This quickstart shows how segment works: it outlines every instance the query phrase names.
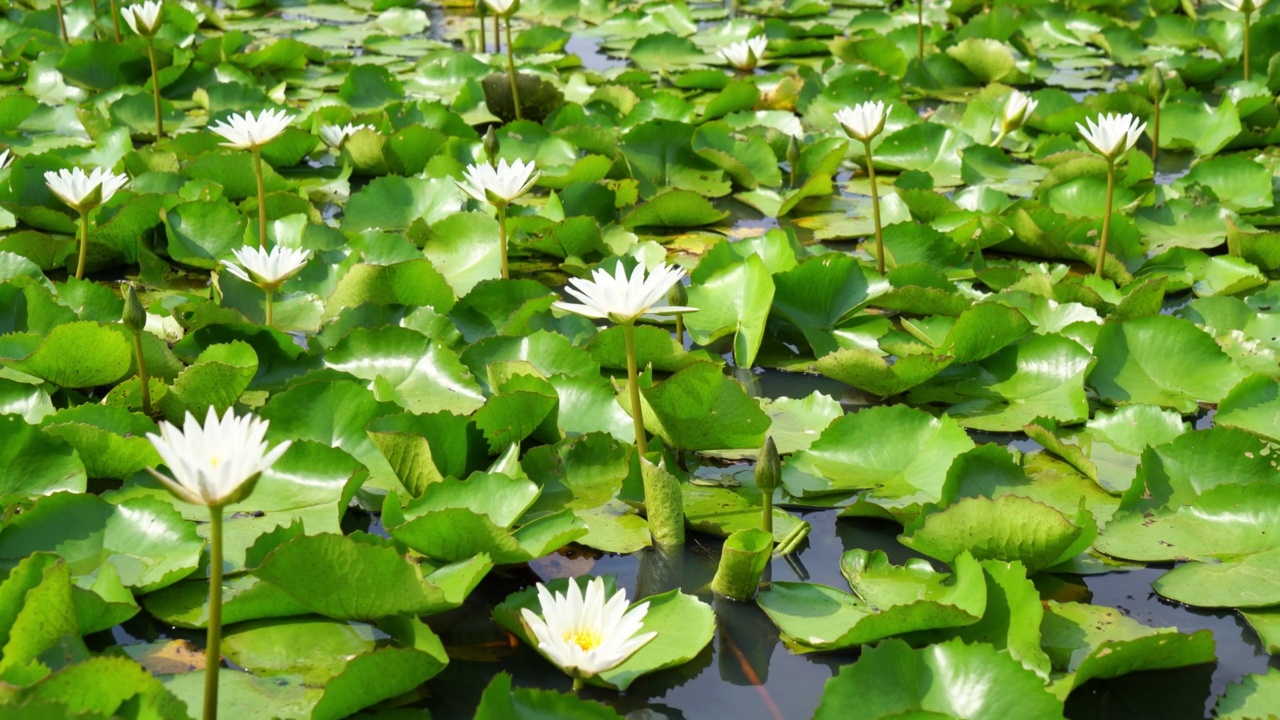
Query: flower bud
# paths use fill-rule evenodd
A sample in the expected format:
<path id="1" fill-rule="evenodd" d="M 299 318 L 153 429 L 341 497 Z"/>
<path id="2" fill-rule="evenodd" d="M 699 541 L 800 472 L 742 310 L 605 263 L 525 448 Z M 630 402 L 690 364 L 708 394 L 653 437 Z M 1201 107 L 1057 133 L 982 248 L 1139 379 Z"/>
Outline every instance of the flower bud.
<path id="1" fill-rule="evenodd" d="M 146 323 L 146 312 L 133 285 L 126 283 L 123 291 L 124 307 L 122 315 L 122 322 L 129 331 L 135 334 L 143 333 Z"/>
<path id="2" fill-rule="evenodd" d="M 766 439 L 765 444 L 758 456 L 755 467 L 755 483 L 762 493 L 771 493 L 778 487 L 781 473 L 780 458 L 774 442 L 771 436 Z"/>
<path id="3" fill-rule="evenodd" d="M 499 142 L 494 131 L 493 126 L 490 126 L 483 137 L 483 147 L 490 164 L 496 167 L 500 146 Z"/>

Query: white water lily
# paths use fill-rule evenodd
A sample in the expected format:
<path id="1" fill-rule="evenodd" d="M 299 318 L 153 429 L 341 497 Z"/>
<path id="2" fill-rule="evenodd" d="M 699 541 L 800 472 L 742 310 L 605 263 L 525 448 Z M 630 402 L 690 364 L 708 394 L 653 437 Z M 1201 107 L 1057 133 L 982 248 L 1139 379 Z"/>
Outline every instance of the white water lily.
<path id="1" fill-rule="evenodd" d="M 859 103 L 852 107 L 847 106 L 835 113 L 834 117 L 839 122 L 850 137 L 866 143 L 882 132 L 889 112 L 893 106 L 887 106 L 881 101 L 868 101 Z"/>
<path id="2" fill-rule="evenodd" d="M 625 591 L 619 590 L 606 600 L 604 580 L 598 577 L 589 581 L 585 596 L 577 582 L 571 579 L 564 594 L 554 593 L 539 582 L 537 588 L 542 614 L 538 615 L 526 608 L 521 611 L 524 621 L 536 639 L 539 648 L 550 660 L 577 680 L 588 678 L 618 666 L 656 636 L 656 632 L 640 633 L 648 608 L 648 601 L 629 608 Z"/>
<path id="3" fill-rule="evenodd" d="M 334 148 L 341 148 L 350 137 L 360 130 L 364 129 L 376 132 L 376 128 L 368 124 L 353 124 L 349 123 L 344 126 L 326 124 L 321 126 L 319 130 L 320 135 L 326 144 Z"/>
<path id="4" fill-rule="evenodd" d="M 202 425 L 187 411 L 182 429 L 163 420 L 159 425 L 160 435 L 148 432 L 147 436 L 173 477 L 149 469 L 152 475 L 183 501 L 211 507 L 221 507 L 244 496 L 260 474 L 281 457 L 291 444 L 288 440 L 270 449 L 264 439 L 269 423 L 249 414 L 238 418 L 230 407 L 220 419 L 211 406 Z"/>
<path id="5" fill-rule="evenodd" d="M 727 62 L 736 68 L 742 70 L 753 70 L 763 57 L 767 44 L 767 36 L 759 35 L 740 42 L 736 42 L 719 51 L 719 55 Z"/>
<path id="6" fill-rule="evenodd" d="M 232 251 L 237 262 L 221 261 L 232 274 L 265 290 L 276 290 L 287 280 L 295 275 L 303 268 L 310 257 L 310 251 L 284 247 L 276 244 L 269 252 L 261 248 L 248 247 L 237 248 Z"/>
<path id="7" fill-rule="evenodd" d="M 502 158 L 495 167 L 487 163 L 469 165 L 464 171 L 465 183 L 457 183 L 460 188 L 478 200 L 498 206 L 504 206 L 528 192 L 541 174 L 537 169 L 534 162 L 525 163 L 518 159 L 509 165 L 506 160 Z"/>
<path id="8" fill-rule="evenodd" d="M 661 263 L 646 277 L 644 265 L 637 265 L 628 279 L 622 265 L 618 262 L 613 275 L 601 268 L 594 269 L 591 280 L 571 278 L 566 292 L 582 302 L 574 303 L 559 301 L 553 303 L 553 307 L 590 318 L 607 319 L 619 324 L 629 324 L 644 316 L 660 316 L 694 312 L 698 308 L 666 305 L 667 292 L 684 277 L 685 272 L 682 268 Z"/>
<path id="9" fill-rule="evenodd" d="M 46 171 L 44 175 L 48 187 L 57 197 L 70 207 L 80 213 L 85 213 L 108 201 L 128 180 L 127 175 L 114 173 L 99 167 L 88 173 L 77 167 L 70 170 Z"/>
<path id="10" fill-rule="evenodd" d="M 145 2 L 128 6 L 122 9 L 121 14 L 131 29 L 137 34 L 143 37 L 152 37 L 160 30 L 162 11 L 163 7 L 162 3 L 155 0 L 146 0 Z"/>
<path id="11" fill-rule="evenodd" d="M 4 169 L 10 165 L 13 159 L 8 149 L 0 151 L 0 169 Z"/>
<path id="12" fill-rule="evenodd" d="M 275 139 L 287 128 L 295 117 L 281 110 L 268 110 L 261 111 L 256 117 L 252 112 L 231 115 L 226 121 L 220 121 L 207 129 L 229 140 L 221 146 L 242 149 L 258 149 Z"/>
<path id="13" fill-rule="evenodd" d="M 1086 119 L 1087 126 L 1076 123 L 1077 127 L 1086 141 L 1092 146 L 1094 150 L 1106 158 L 1114 160 L 1134 146 L 1146 127 L 1146 123 L 1141 122 L 1131 114 L 1105 114 L 1098 117 L 1095 125 L 1094 119 Z"/>
<path id="14" fill-rule="evenodd" d="M 1259 9 L 1266 4 L 1266 0 L 1218 0 L 1219 3 L 1226 8 L 1236 12 L 1251 13 Z"/>
<path id="15" fill-rule="evenodd" d="M 1003 113 L 1002 127 L 1010 131 L 1020 128 L 1034 112 L 1038 104 L 1038 101 L 1016 89 L 1011 92 L 1006 102 Z"/>
<path id="16" fill-rule="evenodd" d="M 517 8 L 518 0 L 484 0 L 485 4 L 489 6 L 493 11 L 499 15 L 505 15 Z"/>

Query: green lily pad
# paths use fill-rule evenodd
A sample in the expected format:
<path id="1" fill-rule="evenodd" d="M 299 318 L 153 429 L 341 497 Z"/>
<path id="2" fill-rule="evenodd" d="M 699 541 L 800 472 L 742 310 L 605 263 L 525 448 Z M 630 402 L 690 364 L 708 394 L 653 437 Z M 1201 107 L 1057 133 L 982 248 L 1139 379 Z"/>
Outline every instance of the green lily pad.
<path id="1" fill-rule="evenodd" d="M 197 536 L 195 528 L 168 505 L 152 498 L 137 498 L 113 505 L 94 495 L 59 493 L 42 498 L 0 532 L 0 561 L 11 563 L 33 552 L 44 550 L 57 552 L 65 558 L 73 576 L 91 575 L 104 563 L 113 564 L 124 586 L 146 593 L 171 584 L 194 571 L 205 543 Z"/>
<path id="2" fill-rule="evenodd" d="M 741 384 L 728 377 L 714 364 L 701 362 L 690 365 L 669 378 L 641 390 L 646 426 L 670 445 L 685 450 L 708 450 L 724 448 L 759 448 L 770 421 L 757 401 L 748 396 Z"/>
<path id="3" fill-rule="evenodd" d="M 1095 542 L 1095 549 L 1114 557 L 1145 562 L 1155 562 L 1190 559 L 1227 558 L 1266 551 L 1280 546 L 1280 538 L 1267 531 L 1280 517 L 1280 485 L 1270 484 L 1245 486 L 1229 484 L 1208 489 L 1188 504 L 1151 510 L 1121 511 L 1109 522 Z"/>
<path id="4" fill-rule="evenodd" d="M 1180 565 L 1156 579 L 1151 586 L 1162 596 L 1198 607 L 1224 607 L 1259 608 L 1280 604 L 1280 549 L 1272 549 L 1237 559 L 1230 559 L 1220 562 L 1193 562 Z"/>
<path id="5" fill-rule="evenodd" d="M 1082 506 L 1072 519 L 1057 510 L 1032 499 L 1015 495 L 1003 495 L 993 498 L 965 498 L 940 511 L 924 515 L 914 523 L 906 526 L 900 540 L 906 546 L 948 563 L 963 551 L 981 560 L 1021 561 L 1032 574 L 1067 560 L 1088 548 L 1097 531 L 1093 516 Z"/>
<path id="6" fill-rule="evenodd" d="M 1273 442 L 1280 442 L 1280 384 L 1273 379 L 1259 375 L 1254 375 L 1243 380 L 1223 398 L 1215 418 L 1215 424 L 1227 427 L 1239 428 L 1253 433 Z"/>
<path id="7" fill-rule="evenodd" d="M 447 561 L 457 561 L 485 552 L 497 564 L 520 563 L 545 555 L 586 534 L 587 528 L 570 510 L 565 510 L 538 518 L 515 528 L 515 524 L 537 498 L 540 489 L 529 480 L 518 480 L 500 474 L 476 473 L 466 481 L 448 479 L 429 485 L 423 495 L 402 510 L 394 493 L 388 495 L 383 506 L 383 522 L 389 534 L 397 540 L 429 557 Z"/>
<path id="8" fill-rule="evenodd" d="M 0 421 L 0 495 L 27 496 L 47 495 L 63 491 L 80 493 L 86 490 L 87 473 L 77 451 L 66 441 L 43 432 L 35 425 L 29 424 L 17 415 L 2 415 Z"/>
<path id="9" fill-rule="evenodd" d="M 512 688 L 511 676 L 503 671 L 497 674 L 485 689 L 476 711 L 475 720 L 534 720 L 540 717 L 553 717 L 565 720 L 621 720 L 621 716 L 610 708 L 595 702 L 580 699 L 575 695 L 530 688 Z"/>
<path id="10" fill-rule="evenodd" d="M 415 413 L 449 412 L 464 415 L 470 414 L 483 405 L 484 397 L 480 387 L 452 350 L 411 329 L 396 327 L 358 328 L 349 333 L 326 354 L 325 362 L 327 366 L 370 382 L 377 400 L 394 402 Z"/>
<path id="11" fill-rule="evenodd" d="M 1103 400 L 1114 404 L 1143 403 L 1172 408 L 1184 413 L 1193 412 L 1199 401 L 1217 403 L 1246 375 L 1218 347 L 1210 336 L 1189 322 L 1168 316 L 1151 316 L 1116 325 L 1105 326 L 1099 334 L 1094 350 L 1097 361 L 1088 377 L 1088 384 L 1096 390 Z"/>
<path id="12" fill-rule="evenodd" d="M 532 449 L 520 462 L 524 470 L 543 490 L 528 512 L 529 518 L 550 515 L 566 507 L 586 525 L 588 532 L 575 542 L 607 552 L 627 553 L 635 552 L 652 544 L 647 522 L 619 497 L 632 469 L 631 459 L 633 452 L 629 445 L 599 433 L 592 433 Z"/>
<path id="13" fill-rule="evenodd" d="M 1062 702 L 1047 691 L 1041 678 L 1009 656 L 983 644 L 967 645 L 957 640 L 916 650 L 899 640 L 889 640 L 863 651 L 857 662 L 843 667 L 827 684 L 821 701 L 815 713 L 815 720 L 912 718 L 945 717 L 984 720 L 1018 717 L 1051 719 L 1064 717 Z M 867 693 L 866 688 L 877 688 L 875 693 Z"/>
<path id="14" fill-rule="evenodd" d="M 253 573 L 260 578 L 276 586 L 315 613 L 340 620 L 372 620 L 396 614 L 427 615 L 458 607 L 491 567 L 488 557 L 481 553 L 458 563 L 439 567 L 411 562 L 393 549 L 338 535 L 325 534 L 298 537 L 276 548 Z"/>
<path id="15" fill-rule="evenodd" d="M 685 318 L 685 325 L 694 341 L 705 346 L 726 335 L 733 335 L 734 364 L 741 368 L 752 368 L 765 332 L 765 327 L 774 295 L 774 280 L 758 255 L 751 255 L 742 262 L 723 268 L 710 277 L 691 287 L 688 292 L 688 304 L 699 309 Z"/>
<path id="16" fill-rule="evenodd" d="M 146 433 L 158 433 L 158 427 L 147 417 L 118 408 L 106 406 L 82 405 L 57 412 L 48 419 L 42 429 L 50 435 L 61 438 L 74 447 L 85 464 L 86 473 L 93 478 L 127 478 L 146 468 L 158 465 L 162 461 L 146 437 Z"/>
<path id="17" fill-rule="evenodd" d="M 1057 678 L 1050 689 L 1063 699 L 1074 689 L 1093 679 L 1115 678 L 1136 671 L 1165 669 L 1215 662 L 1215 646 L 1212 631 L 1203 630 L 1187 635 L 1179 633 L 1176 628 L 1151 628 L 1127 617 L 1116 609 L 1079 603 L 1060 603 L 1050 600 L 1047 604 L 1042 630 L 1043 646 L 1053 663 L 1054 670 L 1065 674 Z"/>
<path id="18" fill-rule="evenodd" d="M 795 453 L 785 467 L 810 474 L 807 478 L 792 476 L 784 469 L 783 483 L 789 493 L 798 497 L 871 489 L 872 497 L 910 500 L 919 503 L 939 502 L 950 463 L 958 456 L 974 447 L 973 441 L 952 419 L 933 417 L 922 411 L 898 405 L 868 408 L 838 419 L 829 426 L 809 449 Z"/>
<path id="19" fill-rule="evenodd" d="M 1271 668 L 1266 675 L 1248 675 L 1239 682 L 1230 684 L 1226 689 L 1214 709 L 1214 717 L 1224 720 L 1245 720 L 1270 716 L 1280 702 L 1280 669 Z"/>
<path id="20" fill-rule="evenodd" d="M 850 550 L 841 557 L 841 569 L 853 589 L 853 595 L 825 586 L 805 583 L 776 582 L 758 595 L 757 603 L 780 629 L 789 647 L 798 653 L 849 648 L 906 632 L 972 625 L 981 618 L 986 604 L 986 587 L 981 568 L 968 554 L 956 558 L 954 574 L 934 571 L 927 561 L 909 561 L 905 566 L 892 566 L 883 551 Z"/>
<path id="21" fill-rule="evenodd" d="M 0 357 L 0 361 L 42 378 L 60 387 L 83 388 L 114 383 L 124 377 L 133 363 L 132 344 L 122 326 L 86 321 L 77 321 L 57 325 L 37 346 L 17 357 Z"/>

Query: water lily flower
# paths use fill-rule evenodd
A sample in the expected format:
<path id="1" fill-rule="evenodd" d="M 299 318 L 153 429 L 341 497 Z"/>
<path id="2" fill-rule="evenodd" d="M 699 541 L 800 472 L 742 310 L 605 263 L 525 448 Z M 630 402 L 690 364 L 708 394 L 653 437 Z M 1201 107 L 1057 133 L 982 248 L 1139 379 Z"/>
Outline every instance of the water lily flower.
<path id="1" fill-rule="evenodd" d="M 264 178 L 261 153 L 262 147 L 282 134 L 295 117 L 281 110 L 263 110 L 256 116 L 251 112 L 242 115 L 236 114 L 208 128 L 229 141 L 221 146 L 242 149 L 248 149 L 253 153 L 255 177 L 257 182 L 259 221 L 259 245 L 264 248 L 266 243 L 266 208 Z"/>
<path id="2" fill-rule="evenodd" d="M 463 172 L 467 183 L 457 182 L 458 187 L 477 200 L 493 205 L 497 211 L 499 223 L 501 278 L 509 278 L 507 230 L 506 226 L 507 208 L 510 202 L 528 192 L 541 174 L 533 162 L 525 163 L 518 159 L 510 165 L 503 158 L 495 165 L 483 163 L 469 165 Z"/>
<path id="3" fill-rule="evenodd" d="M 349 123 L 344 126 L 326 124 L 321 126 L 319 130 L 320 135 L 326 144 L 336 149 L 341 148 L 348 139 L 357 132 L 363 129 L 377 132 L 373 125 L 365 124 L 353 124 Z"/>
<path id="4" fill-rule="evenodd" d="M 857 104 L 851 108 L 846 106 L 835 113 L 835 118 L 842 126 L 847 134 L 852 138 L 864 142 L 868 142 L 882 132 L 889 112 L 893 106 L 886 107 L 883 101 L 868 101 Z"/>
<path id="5" fill-rule="evenodd" d="M 186 412 L 182 430 L 164 420 L 159 424 L 160 434 L 148 433 L 147 437 L 171 473 L 172 477 L 148 468 L 149 472 L 180 499 L 190 503 L 207 506 L 210 514 L 209 608 L 207 631 L 203 719 L 217 719 L 218 671 L 221 661 L 222 574 L 223 570 L 223 507 L 247 496 L 261 473 L 273 465 L 290 446 L 292 441 L 285 441 L 270 449 L 264 438 L 270 423 L 251 415 L 237 418 L 230 407 L 220 419 L 211 405 L 201 425 L 190 412 Z"/>
<path id="6" fill-rule="evenodd" d="M 1101 277 L 1104 269 L 1107 245 L 1109 238 L 1114 195 L 1116 163 L 1121 156 L 1134 146 L 1146 127 L 1146 123 L 1141 123 L 1131 114 L 1100 115 L 1096 123 L 1091 119 L 1086 119 L 1087 127 L 1077 123 L 1077 127 L 1085 139 L 1107 162 L 1107 180 L 1106 197 L 1102 229 L 1098 242 L 1095 275 Z"/>
<path id="7" fill-rule="evenodd" d="M 282 110 L 267 110 L 261 111 L 255 118 L 254 113 L 234 114 L 225 120 L 209 127 L 211 131 L 218 134 L 227 140 L 222 146 L 240 149 L 259 149 L 280 135 L 295 118 Z"/>
<path id="8" fill-rule="evenodd" d="M 727 62 L 739 70 L 747 71 L 755 69 L 767 46 L 767 36 L 759 35 L 740 42 L 736 42 L 719 51 L 719 55 Z"/>
<path id="9" fill-rule="evenodd" d="M 1261 8 L 1266 2 L 1266 0 L 1218 0 L 1219 3 L 1228 9 L 1237 12 L 1253 12 Z"/>
<path id="10" fill-rule="evenodd" d="M 237 262 L 221 261 L 234 276 L 258 286 L 266 294 L 265 319 L 267 327 L 272 325 L 272 301 L 274 293 L 282 286 L 284 282 L 295 275 L 304 267 L 310 256 L 310 251 L 284 247 L 277 245 L 269 251 L 259 248 L 243 247 L 232 250 Z"/>
<path id="11" fill-rule="evenodd" d="M 565 594 L 553 593 L 541 583 L 536 584 L 542 613 L 541 617 L 525 607 L 520 614 L 537 641 L 538 647 L 549 659 L 572 677 L 576 688 L 581 687 L 582 681 L 619 665 L 654 638 L 657 632 L 641 632 L 648 609 L 648 601 L 629 608 L 624 590 L 619 590 L 606 600 L 604 579 L 597 577 L 590 580 L 584 596 L 577 582 L 570 580 Z"/>
<path id="12" fill-rule="evenodd" d="M 0 151 L 0 169 L 4 169 L 10 165 L 13 159 L 9 150 L 7 149 Z"/>
<path id="13" fill-rule="evenodd" d="M 276 246 L 269 251 L 250 247 L 235 248 L 232 252 L 238 262 L 222 261 L 229 271 L 241 279 L 263 288 L 277 289 L 287 280 L 295 275 L 303 268 L 310 257 L 310 251 Z"/>
<path id="14" fill-rule="evenodd" d="M 525 163 L 518 159 L 509 165 L 505 159 L 500 159 L 496 167 L 487 163 L 469 165 L 464 171 L 465 183 L 457 183 L 459 187 L 477 200 L 495 205 L 505 205 L 525 194 L 531 189 L 541 173 L 537 170 L 534 162 Z"/>
<path id="15" fill-rule="evenodd" d="M 990 146 L 997 147 L 1007 134 L 1022 127 L 1038 105 L 1038 101 L 1016 89 L 1014 89 L 1009 96 L 1004 107 L 999 134 Z"/>
<path id="16" fill-rule="evenodd" d="M 65 169 L 45 172 L 46 183 L 50 190 L 66 204 L 79 213 L 79 253 L 75 277 L 79 280 L 83 278 L 87 255 L 89 212 L 106 202 L 128 181 L 128 177 L 122 174 L 118 175 L 104 168 L 97 168 L 87 174 L 83 169 L 76 167 L 69 171 Z"/>
<path id="17" fill-rule="evenodd" d="M 640 405 L 637 363 L 634 337 L 634 324 L 640 317 L 671 315 L 697 311 L 692 307 L 666 305 L 667 292 L 684 277 L 684 269 L 662 263 L 646 278 L 644 266 L 638 264 L 628 279 L 622 265 L 618 262 L 613 275 L 601 268 L 594 270 L 591 280 L 571 278 L 566 292 L 582 302 L 577 304 L 557 300 L 551 307 L 597 319 L 608 319 L 623 327 L 627 359 L 630 398 L 637 451 L 643 456 L 647 451 L 647 443 Z"/>
<path id="18" fill-rule="evenodd" d="M 146 0 L 145 2 L 128 6 L 123 9 L 122 14 L 126 22 L 135 33 L 143 37 L 151 38 L 160 30 L 163 4 L 155 0 Z"/>
<path id="19" fill-rule="evenodd" d="M 1093 119 L 1086 119 L 1087 126 L 1075 123 L 1084 138 L 1094 150 L 1107 159 L 1114 160 L 1134 146 L 1146 127 L 1146 123 L 1140 123 L 1135 116 L 1127 113 L 1123 115 L 1117 114 L 1108 114 L 1100 115 L 1095 123 Z"/>
<path id="20" fill-rule="evenodd" d="M 168 489 L 185 502 L 211 507 L 222 507 L 247 495 L 248 487 L 288 449 L 292 441 L 285 441 L 270 449 L 264 438 L 270 423 L 251 415 L 237 417 L 230 407 L 220 419 L 214 407 L 210 407 L 202 424 L 188 411 L 181 429 L 165 421 L 159 423 L 160 435 L 148 432 L 147 436 L 173 477 L 153 470 L 149 472 Z"/>
<path id="21" fill-rule="evenodd" d="M 574 303 L 559 301 L 553 303 L 553 307 L 595 319 L 607 319 L 618 324 L 632 323 L 641 317 L 672 315 L 696 311 L 696 308 L 666 304 L 667 292 L 684 277 L 685 272 L 683 268 L 661 264 L 646 277 L 644 265 L 637 265 L 628 278 L 622 264 L 618 263 L 613 274 L 602 268 L 594 270 L 591 281 L 572 277 L 565 291 L 582 302 Z"/>
<path id="22" fill-rule="evenodd" d="M 882 101 L 866 101 L 858 104 L 851 108 L 847 106 L 835 113 L 835 118 L 851 138 L 862 142 L 866 159 L 867 171 L 870 182 L 876 250 L 877 270 L 882 276 L 885 272 L 885 258 L 879 198 L 872 153 L 871 140 L 883 131 L 888 113 L 893 106 L 886 107 Z"/>
<path id="23" fill-rule="evenodd" d="M 518 0 L 484 0 L 484 3 L 496 13 L 504 16 L 518 9 Z"/>
<path id="24" fill-rule="evenodd" d="M 70 170 L 46 171 L 44 175 L 48 187 L 57 197 L 70 207 L 80 213 L 85 213 L 108 201 L 128 181 L 128 177 L 122 174 L 118 175 L 104 168 L 97 168 L 88 174 L 82 168 L 77 167 Z"/>

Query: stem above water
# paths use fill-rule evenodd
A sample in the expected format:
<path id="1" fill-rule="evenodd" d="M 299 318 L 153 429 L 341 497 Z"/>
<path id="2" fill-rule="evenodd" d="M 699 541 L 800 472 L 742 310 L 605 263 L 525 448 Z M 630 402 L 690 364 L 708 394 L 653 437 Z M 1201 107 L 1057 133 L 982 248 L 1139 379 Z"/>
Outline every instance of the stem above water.
<path id="1" fill-rule="evenodd" d="M 509 279 L 508 249 L 507 226 L 507 205 L 504 203 L 496 206 L 499 224 L 500 240 L 500 266 L 502 279 Z"/>
<path id="2" fill-rule="evenodd" d="M 1116 160 L 1108 157 L 1106 200 L 1102 232 L 1099 242 L 1095 270 L 1095 275 L 1102 277 L 1104 268 L 1107 245 L 1109 237 L 1113 204 L 1115 177 L 1115 166 Z"/>
<path id="3" fill-rule="evenodd" d="M 141 386 L 141 400 L 144 415 L 150 416 L 152 411 L 149 387 L 149 380 L 143 350 L 141 332 L 134 332 L 134 342 L 139 381 Z"/>
<path id="4" fill-rule="evenodd" d="M 88 211 L 81 211 L 79 222 L 79 252 L 75 279 L 83 279 L 87 255 L 88 229 Z"/>
<path id="5" fill-rule="evenodd" d="M 156 136 L 157 140 L 163 137 L 163 124 L 158 72 L 153 39 L 147 37 L 147 46 L 152 75 L 153 87 L 154 107 L 156 119 Z"/>
<path id="6" fill-rule="evenodd" d="M 624 334 L 627 359 L 628 383 L 631 405 L 631 411 L 635 433 L 637 451 L 642 458 L 647 452 L 647 443 L 641 409 L 633 322 L 622 323 Z"/>
<path id="7" fill-rule="evenodd" d="M 222 582 L 222 563 L 223 547 L 222 538 L 223 512 L 220 506 L 210 507 L 210 539 L 211 543 L 209 611 L 206 648 L 205 682 L 203 720 L 216 720 L 218 701 L 218 672 L 220 665 Z"/>
<path id="8" fill-rule="evenodd" d="M 506 49 L 508 61 L 510 82 L 515 115 L 515 120 L 521 120 L 522 118 L 517 82 L 516 71 L 512 46 L 511 27 L 511 21 L 510 17 L 505 17 L 506 43 Z"/>
<path id="9" fill-rule="evenodd" d="M 260 248 L 265 250 L 266 242 L 266 220 L 265 193 L 261 149 L 259 146 L 252 149 L 254 160 L 254 168 L 257 185 L 259 224 L 259 234 Z"/>
<path id="10" fill-rule="evenodd" d="M 266 327 L 272 327 L 273 323 L 273 291 L 269 290 L 265 290 L 265 323 Z"/>
<path id="11" fill-rule="evenodd" d="M 871 190 L 874 228 L 875 232 L 877 272 L 882 276 L 885 272 L 885 266 L 883 240 L 879 199 L 871 147 L 871 141 L 868 139 L 863 141 Z"/>

